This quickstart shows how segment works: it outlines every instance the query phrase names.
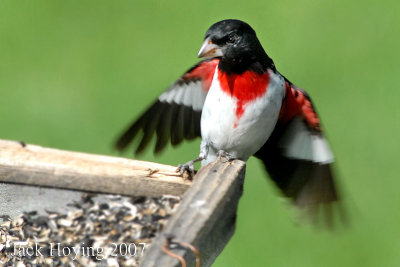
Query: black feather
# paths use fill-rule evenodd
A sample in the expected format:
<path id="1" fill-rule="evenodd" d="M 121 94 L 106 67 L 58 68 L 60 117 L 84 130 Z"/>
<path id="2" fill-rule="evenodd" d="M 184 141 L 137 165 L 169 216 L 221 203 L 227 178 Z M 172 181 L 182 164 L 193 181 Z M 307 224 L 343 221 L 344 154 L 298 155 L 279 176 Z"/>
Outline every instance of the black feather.
<path id="1" fill-rule="evenodd" d="M 143 133 L 138 146 L 135 152 L 140 153 L 146 149 L 150 143 L 156 132 L 156 144 L 154 149 L 154 153 L 158 153 L 164 149 L 170 141 L 173 146 L 179 145 L 185 139 L 189 140 L 201 136 L 200 126 L 201 110 L 194 110 L 193 105 L 198 106 L 204 102 L 206 94 L 203 90 L 203 83 L 200 78 L 190 76 L 189 74 L 204 63 L 212 62 L 212 59 L 205 59 L 191 68 L 179 79 L 165 91 L 173 94 L 184 87 L 189 87 L 192 89 L 201 91 L 204 94 L 197 94 L 196 97 L 186 96 L 194 103 L 189 103 L 189 106 L 180 104 L 182 99 L 174 99 L 171 102 L 158 100 L 145 111 L 120 137 L 115 144 L 116 148 L 121 151 L 127 148 L 137 136 L 139 132 Z M 189 91 L 182 95 L 181 97 L 185 96 Z"/>
<path id="2" fill-rule="evenodd" d="M 326 164 L 300 159 L 289 158 L 284 155 L 284 152 L 279 144 L 280 139 L 288 128 L 289 123 L 284 125 L 278 123 L 269 139 L 259 151 L 254 156 L 261 160 L 270 177 L 275 183 L 286 197 L 290 198 L 293 204 L 305 212 L 309 219 L 314 220 L 318 217 L 319 211 L 322 208 L 325 212 L 325 217 L 327 225 L 331 225 L 333 220 L 332 211 L 332 207 L 328 207 L 339 200 L 339 195 L 337 187 L 334 182 L 332 165 L 327 163 Z"/>

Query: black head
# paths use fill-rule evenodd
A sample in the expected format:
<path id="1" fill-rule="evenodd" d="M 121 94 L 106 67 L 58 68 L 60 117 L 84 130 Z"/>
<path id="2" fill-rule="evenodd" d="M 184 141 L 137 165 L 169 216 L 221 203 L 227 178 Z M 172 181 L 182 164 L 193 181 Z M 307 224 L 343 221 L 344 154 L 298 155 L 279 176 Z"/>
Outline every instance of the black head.
<path id="1" fill-rule="evenodd" d="M 229 72 L 233 72 L 240 73 L 246 70 L 251 69 L 261 72 L 265 71 L 268 67 L 274 69 L 272 61 L 265 52 L 258 39 L 254 30 L 245 22 L 238 20 L 228 19 L 216 23 L 211 26 L 206 33 L 204 42 L 201 48 L 198 57 L 216 57 L 221 58 L 219 68 Z"/>

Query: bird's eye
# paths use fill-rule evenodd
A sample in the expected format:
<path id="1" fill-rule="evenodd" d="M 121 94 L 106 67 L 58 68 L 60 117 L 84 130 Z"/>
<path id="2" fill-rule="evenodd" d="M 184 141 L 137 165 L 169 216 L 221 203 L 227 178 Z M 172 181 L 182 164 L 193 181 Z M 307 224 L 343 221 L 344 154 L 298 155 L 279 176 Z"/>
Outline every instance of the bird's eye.
<path id="1" fill-rule="evenodd" d="M 227 41 L 225 42 L 230 43 L 234 43 L 236 41 L 237 37 L 238 36 L 231 34 L 233 35 L 230 35 L 227 37 Z"/>

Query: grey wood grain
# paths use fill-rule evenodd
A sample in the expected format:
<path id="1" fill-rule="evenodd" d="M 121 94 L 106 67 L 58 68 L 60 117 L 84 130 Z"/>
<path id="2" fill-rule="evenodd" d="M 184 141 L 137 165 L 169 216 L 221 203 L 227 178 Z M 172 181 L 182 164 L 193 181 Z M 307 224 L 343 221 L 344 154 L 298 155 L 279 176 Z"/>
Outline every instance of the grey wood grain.
<path id="1" fill-rule="evenodd" d="M 180 196 L 190 187 L 191 182 L 182 178 L 176 171 L 176 167 L 160 164 L 114 157 L 66 151 L 31 145 L 22 146 L 19 142 L 0 140 L 0 182 L 32 185 L 104 193 L 156 197 L 167 194 Z"/>
<path id="2" fill-rule="evenodd" d="M 210 164 L 202 168 L 194 178 L 194 183 L 184 196 L 182 202 L 176 211 L 168 221 L 165 228 L 153 241 L 151 246 L 147 251 L 141 265 L 143 267 L 164 267 L 181 266 L 179 261 L 165 254 L 160 248 L 166 243 L 166 236 L 170 235 L 174 236 L 173 241 L 190 243 L 200 251 L 201 266 L 210 266 L 223 249 L 235 231 L 236 214 L 238 202 L 242 194 L 245 171 L 245 162 L 238 160 L 230 162 L 223 162 L 223 160 L 218 160 Z M 176 249 L 172 249 L 172 252 L 184 257 L 189 266 L 195 266 L 195 259 L 194 255 L 190 250 Z"/>

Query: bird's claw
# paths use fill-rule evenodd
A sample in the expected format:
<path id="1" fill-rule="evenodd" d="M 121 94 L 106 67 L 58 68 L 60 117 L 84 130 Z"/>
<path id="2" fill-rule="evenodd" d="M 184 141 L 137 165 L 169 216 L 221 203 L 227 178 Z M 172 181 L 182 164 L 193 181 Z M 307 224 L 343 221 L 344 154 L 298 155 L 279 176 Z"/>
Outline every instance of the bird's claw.
<path id="1" fill-rule="evenodd" d="M 204 159 L 204 155 L 203 157 L 201 153 L 200 156 L 197 158 L 184 164 L 179 164 L 177 170 L 178 173 L 179 171 L 181 175 L 186 179 L 186 178 L 191 179 L 193 178 L 196 172 L 194 168 L 194 164 Z M 187 173 L 186 174 L 186 175 L 183 174 Z"/>
<path id="2" fill-rule="evenodd" d="M 177 168 L 177 170 L 182 176 L 186 171 L 189 175 L 193 175 L 195 171 L 194 168 L 194 162 L 192 161 L 190 161 L 184 164 L 179 164 Z"/>
<path id="3" fill-rule="evenodd" d="M 235 159 L 236 159 L 236 157 L 227 152 L 223 150 L 219 150 L 217 153 L 217 157 L 220 159 L 225 158 L 226 160 L 227 161 L 223 161 L 226 162 L 231 161 Z"/>

